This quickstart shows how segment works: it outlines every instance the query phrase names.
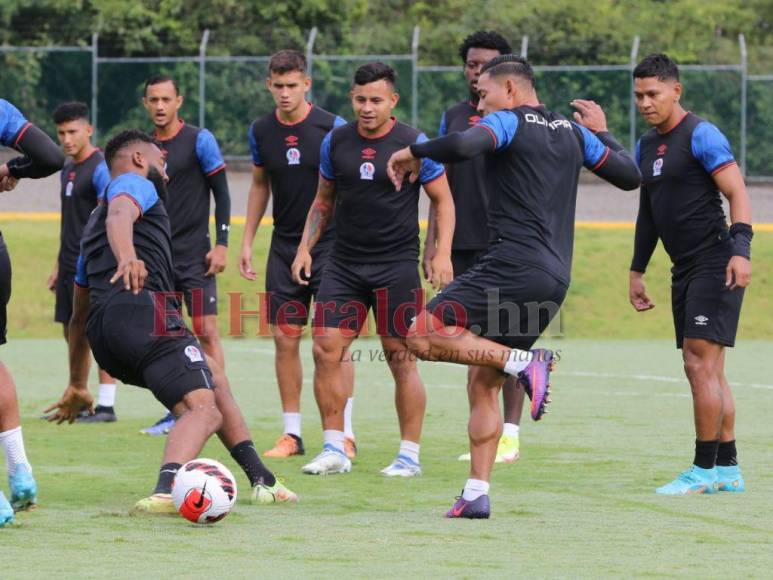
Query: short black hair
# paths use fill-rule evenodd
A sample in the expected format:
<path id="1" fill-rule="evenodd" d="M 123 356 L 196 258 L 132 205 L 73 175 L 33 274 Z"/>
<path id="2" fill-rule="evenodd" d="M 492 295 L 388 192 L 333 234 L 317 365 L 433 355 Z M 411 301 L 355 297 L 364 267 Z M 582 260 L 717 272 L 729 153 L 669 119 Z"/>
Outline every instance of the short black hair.
<path id="1" fill-rule="evenodd" d="M 109 140 L 105 148 L 105 160 L 109 168 L 112 169 L 112 163 L 118 152 L 129 145 L 139 142 L 151 144 L 160 147 L 160 143 L 154 138 L 145 132 L 135 129 L 129 129 L 121 132 Z"/>
<path id="2" fill-rule="evenodd" d="M 145 83 L 144 90 L 143 94 L 146 95 L 148 87 L 154 85 L 161 84 L 167 82 L 171 82 L 174 87 L 176 95 L 180 95 L 179 87 L 176 80 L 172 76 L 165 74 L 157 74 L 148 78 Z"/>
<path id="3" fill-rule="evenodd" d="M 633 78 L 647 78 L 656 77 L 659 81 L 672 80 L 679 81 L 679 70 L 675 61 L 662 52 L 657 54 L 651 54 L 645 57 L 633 70 Z"/>
<path id="4" fill-rule="evenodd" d="M 272 73 L 283 74 L 291 72 L 300 72 L 305 74 L 307 70 L 307 62 L 305 57 L 301 52 L 294 50 L 287 49 L 281 50 L 271 56 L 268 65 L 268 74 L 271 75 Z"/>
<path id="5" fill-rule="evenodd" d="M 356 71 L 354 77 L 354 84 L 359 85 L 364 85 L 383 80 L 393 87 L 396 85 L 397 75 L 396 71 L 390 66 L 382 62 L 373 62 L 360 66 Z"/>
<path id="6" fill-rule="evenodd" d="M 492 59 L 481 68 L 481 76 L 485 73 L 492 77 L 503 75 L 514 75 L 525 79 L 529 81 L 533 88 L 535 84 L 534 72 L 529 62 L 524 58 L 518 55 L 512 54 L 505 54 Z"/>
<path id="7" fill-rule="evenodd" d="M 85 103 L 79 102 L 67 102 L 59 105 L 54 111 L 52 115 L 53 122 L 57 125 L 68 122 L 78 120 L 90 121 L 90 113 L 89 108 Z"/>
<path id="8" fill-rule="evenodd" d="M 512 53 L 512 48 L 506 39 L 500 34 L 494 31 L 479 30 L 467 36 L 459 47 L 459 55 L 464 63 L 466 62 L 468 53 L 471 48 L 480 48 L 496 50 L 502 55 Z"/>

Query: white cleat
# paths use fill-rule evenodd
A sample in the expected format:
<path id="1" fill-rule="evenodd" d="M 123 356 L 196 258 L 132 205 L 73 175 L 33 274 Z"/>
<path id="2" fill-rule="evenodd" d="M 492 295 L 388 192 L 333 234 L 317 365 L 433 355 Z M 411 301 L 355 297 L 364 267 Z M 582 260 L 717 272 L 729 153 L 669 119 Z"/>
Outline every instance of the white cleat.
<path id="1" fill-rule="evenodd" d="M 302 472 L 307 474 L 318 475 L 324 475 L 350 472 L 352 467 L 351 460 L 341 451 L 330 445 L 325 445 L 322 452 L 318 455 L 309 463 L 302 467 Z"/>
<path id="2" fill-rule="evenodd" d="M 421 465 L 402 455 L 398 455 L 394 461 L 388 466 L 380 471 L 382 475 L 389 477 L 413 477 L 422 475 Z"/>

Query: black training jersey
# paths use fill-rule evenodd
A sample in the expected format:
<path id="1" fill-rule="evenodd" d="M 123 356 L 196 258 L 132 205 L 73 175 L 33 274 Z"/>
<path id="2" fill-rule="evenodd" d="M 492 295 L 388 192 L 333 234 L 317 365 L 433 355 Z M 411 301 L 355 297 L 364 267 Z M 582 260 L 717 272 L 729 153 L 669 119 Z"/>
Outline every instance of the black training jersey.
<path id="1" fill-rule="evenodd" d="M 201 260 L 211 247 L 209 231 L 210 203 L 210 187 L 207 181 L 207 177 L 223 170 L 225 166 L 217 142 L 210 131 L 180 122 L 181 126 L 177 134 L 171 138 L 161 141 L 166 161 L 166 170 L 169 180 L 167 185 L 168 195 L 166 206 L 172 226 L 173 249 L 176 263 L 183 264 Z"/>
<path id="2" fill-rule="evenodd" d="M 76 283 L 80 286 L 89 288 L 92 313 L 105 303 L 109 297 L 116 293 L 125 291 L 122 283 L 111 284 L 110 279 L 117 269 L 117 262 L 109 243 L 106 228 L 106 219 L 109 203 L 117 197 L 126 196 L 140 208 L 141 215 L 133 225 L 133 242 L 138 259 L 144 261 L 148 274 L 144 287 L 151 291 L 173 292 L 173 281 L 170 221 L 163 202 L 159 198 L 155 188 L 150 181 L 134 173 L 126 173 L 112 180 L 106 188 L 105 203 L 99 204 L 92 213 L 85 228 L 81 244 L 81 253 L 77 262 Z"/>
<path id="3" fill-rule="evenodd" d="M 415 143 L 426 141 L 426 136 L 417 130 L 393 119 L 391 131 L 382 137 L 370 139 L 360 135 L 355 121 L 333 130 L 322 142 L 320 158 L 320 173 L 323 178 L 335 182 L 336 194 L 336 236 L 332 252 L 334 256 L 353 262 L 364 263 L 418 260 L 419 248 L 418 202 L 420 186 L 434 181 L 444 173 L 443 166 L 429 159 L 423 160 L 419 179 L 411 184 L 406 180 L 401 190 L 397 191 L 387 175 L 387 163 L 393 152 Z"/>
<path id="4" fill-rule="evenodd" d="M 654 128 L 642 137 L 637 144 L 635 154 L 643 179 L 637 228 L 652 227 L 662 242 L 673 263 L 678 265 L 704 252 L 713 250 L 727 243 L 727 226 L 719 191 L 711 176 L 735 163 L 728 141 L 714 125 L 690 112 L 670 131 L 662 135 Z M 650 255 L 636 257 L 632 269 L 643 272 Z"/>
<path id="5" fill-rule="evenodd" d="M 61 202 L 60 245 L 58 261 L 60 271 L 74 274 L 78 256 L 80 252 L 80 243 L 84 227 L 93 209 L 104 197 L 105 189 L 110 180 L 109 172 L 103 156 L 99 150 L 95 150 L 88 158 L 76 164 L 72 159 L 63 167 L 60 178 L 61 184 L 60 196 Z"/>
<path id="6" fill-rule="evenodd" d="M 265 168 L 269 175 L 273 202 L 274 233 L 294 242 L 300 242 L 309 209 L 315 197 L 319 177 L 320 147 L 323 139 L 333 128 L 346 124 L 342 118 L 312 105 L 304 120 L 290 124 L 281 121 L 276 111 L 254 121 L 249 129 L 248 138 L 254 165 Z M 320 242 L 333 239 L 334 223 L 331 223 Z"/>
<path id="7" fill-rule="evenodd" d="M 480 250 L 488 247 L 489 233 L 487 222 L 487 211 L 488 201 L 485 182 L 485 157 L 478 156 L 465 161 L 446 165 L 448 180 L 455 204 L 456 222 L 452 244 L 452 250 Z M 481 119 L 476 106 L 469 101 L 463 101 L 445 111 L 441 119 L 439 132 L 441 136 L 450 133 L 461 132 L 478 123 Z"/>
<path id="8" fill-rule="evenodd" d="M 479 125 L 488 130 L 495 140 L 495 152 L 486 155 L 487 190 L 489 195 L 489 223 L 495 240 L 491 252 L 496 258 L 519 264 L 525 263 L 545 270 L 567 285 L 570 281 L 578 178 L 582 166 L 597 170 L 605 161 L 610 150 L 591 132 L 542 106 L 523 106 L 510 110 L 500 111 L 487 115 Z"/>

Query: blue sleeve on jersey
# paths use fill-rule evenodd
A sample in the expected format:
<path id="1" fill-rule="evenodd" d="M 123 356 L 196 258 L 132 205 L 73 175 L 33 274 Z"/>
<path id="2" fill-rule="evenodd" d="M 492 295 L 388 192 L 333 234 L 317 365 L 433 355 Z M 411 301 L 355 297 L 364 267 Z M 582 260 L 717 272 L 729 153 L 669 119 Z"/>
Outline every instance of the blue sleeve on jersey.
<path id="1" fill-rule="evenodd" d="M 150 181 L 135 174 L 129 173 L 116 178 L 107 189 L 106 194 L 106 198 L 108 203 L 117 197 L 125 195 L 131 198 L 140 209 L 143 214 L 153 206 L 157 202 L 159 198 L 155 188 Z"/>
<path id="2" fill-rule="evenodd" d="M 347 124 L 347 121 L 341 117 L 336 115 L 333 126 L 334 129 Z"/>
<path id="3" fill-rule="evenodd" d="M 76 266 L 75 283 L 79 286 L 83 288 L 88 287 L 88 281 L 84 258 L 82 254 L 80 254 L 77 259 Z"/>
<path id="4" fill-rule="evenodd" d="M 438 134 L 438 136 L 443 136 L 447 134 L 446 115 L 444 111 L 441 117 Z"/>
<path id="5" fill-rule="evenodd" d="M 23 115 L 16 107 L 6 100 L 0 99 L 0 144 L 11 147 L 14 143 L 16 137 L 22 128 L 29 123 Z"/>
<path id="6" fill-rule="evenodd" d="M 262 162 L 259 151 L 257 141 L 255 137 L 254 130 L 254 123 L 249 127 L 248 134 L 248 138 L 249 146 L 252 157 L 253 164 L 257 166 L 262 166 Z"/>
<path id="7" fill-rule="evenodd" d="M 573 122 L 573 124 L 579 128 L 583 136 L 584 146 L 584 166 L 591 169 L 597 166 L 597 165 L 607 153 L 607 146 L 590 131 L 585 127 Z"/>
<path id="8" fill-rule="evenodd" d="M 93 173 L 92 178 L 92 184 L 97 194 L 97 200 L 103 200 L 105 196 L 105 191 L 110 181 L 109 171 L 104 160 L 98 164 Z"/>
<path id="9" fill-rule="evenodd" d="M 421 161 L 421 167 L 419 175 L 419 182 L 422 184 L 426 184 L 431 182 L 443 174 L 445 170 L 443 165 L 429 158 L 423 158 Z M 423 132 L 417 138 L 416 143 L 422 143 L 429 140 Z"/>
<path id="10" fill-rule="evenodd" d="M 636 163 L 638 167 L 641 167 L 641 160 L 640 149 L 641 139 L 639 139 L 636 143 L 634 153 L 634 158 Z"/>
<path id="11" fill-rule="evenodd" d="M 496 142 L 495 150 L 500 151 L 509 146 L 514 138 L 518 125 L 518 117 L 514 112 L 507 110 L 494 112 L 486 116 L 477 124 L 489 130 Z"/>
<path id="12" fill-rule="evenodd" d="M 735 160 L 727 138 L 721 133 L 717 127 L 708 122 L 702 122 L 695 127 L 692 135 L 691 146 L 692 152 L 694 156 L 708 173 L 713 173 L 718 169 L 735 162 Z"/>
<path id="13" fill-rule="evenodd" d="M 332 131 L 330 131 L 325 137 L 322 142 L 320 152 L 320 163 L 319 170 L 321 175 L 326 179 L 330 181 L 334 180 L 335 173 L 330 154 Z"/>
<path id="14" fill-rule="evenodd" d="M 211 132 L 205 129 L 201 129 L 197 137 L 196 146 L 196 152 L 201 168 L 206 175 L 210 175 L 224 168 L 225 164 L 222 158 L 218 144 Z"/>

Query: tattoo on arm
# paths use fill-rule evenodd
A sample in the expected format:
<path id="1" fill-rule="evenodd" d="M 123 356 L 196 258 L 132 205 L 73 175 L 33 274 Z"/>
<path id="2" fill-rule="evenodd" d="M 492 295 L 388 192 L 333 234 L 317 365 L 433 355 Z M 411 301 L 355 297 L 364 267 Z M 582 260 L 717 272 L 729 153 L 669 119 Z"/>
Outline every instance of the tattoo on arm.
<path id="1" fill-rule="evenodd" d="M 323 202 L 317 201 L 312 206 L 309 216 L 309 238 L 315 240 L 322 234 L 329 224 L 330 218 L 331 208 L 329 204 Z"/>

